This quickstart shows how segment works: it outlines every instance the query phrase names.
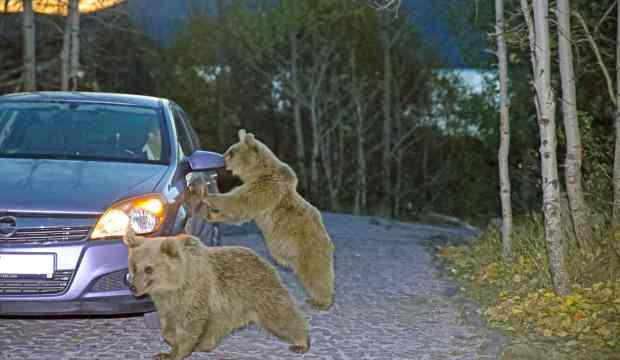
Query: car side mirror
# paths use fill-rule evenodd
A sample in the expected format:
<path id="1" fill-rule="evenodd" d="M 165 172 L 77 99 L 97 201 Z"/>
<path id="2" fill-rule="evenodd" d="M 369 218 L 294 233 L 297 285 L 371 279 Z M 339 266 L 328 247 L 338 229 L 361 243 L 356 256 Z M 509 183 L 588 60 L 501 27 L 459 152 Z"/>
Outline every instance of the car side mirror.
<path id="1" fill-rule="evenodd" d="M 219 153 L 207 151 L 197 150 L 190 155 L 189 160 L 190 171 L 205 171 L 214 170 L 225 167 L 224 157 Z"/>

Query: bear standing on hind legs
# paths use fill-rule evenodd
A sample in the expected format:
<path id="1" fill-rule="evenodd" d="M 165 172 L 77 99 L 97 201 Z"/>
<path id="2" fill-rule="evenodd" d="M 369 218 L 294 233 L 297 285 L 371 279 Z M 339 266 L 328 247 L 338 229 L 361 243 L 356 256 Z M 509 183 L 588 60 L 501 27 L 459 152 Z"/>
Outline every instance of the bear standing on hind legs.
<path id="1" fill-rule="evenodd" d="M 224 154 L 226 168 L 241 179 L 243 184 L 227 193 L 219 194 L 201 194 L 207 203 L 219 212 L 210 212 L 208 217 L 209 221 L 234 223 L 254 221 L 262 232 L 271 255 L 280 265 L 291 268 L 296 274 L 310 298 L 308 302 L 315 308 L 325 310 L 332 306 L 334 294 L 333 244 L 325 228 L 319 211 L 297 192 L 297 177 L 293 170 L 286 164 L 279 160 L 267 146 L 256 139 L 253 134 L 241 129 L 238 134 L 239 142 L 231 146 Z"/>

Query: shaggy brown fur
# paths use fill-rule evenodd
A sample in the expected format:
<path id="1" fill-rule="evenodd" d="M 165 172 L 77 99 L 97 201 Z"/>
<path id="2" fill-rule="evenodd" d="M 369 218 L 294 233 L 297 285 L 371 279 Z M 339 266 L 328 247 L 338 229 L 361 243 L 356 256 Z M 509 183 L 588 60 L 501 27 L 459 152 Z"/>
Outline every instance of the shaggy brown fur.
<path id="1" fill-rule="evenodd" d="M 157 354 L 156 359 L 183 359 L 195 351 L 211 351 L 217 346 L 222 338 L 233 331 L 252 323 L 269 331 L 282 340 L 291 344 L 291 351 L 304 354 L 310 347 L 307 322 L 291 295 L 283 286 L 275 269 L 250 249 L 241 247 L 206 247 L 197 238 L 187 235 L 173 237 L 141 238 L 130 232 L 123 239 L 129 250 L 129 267 L 135 296 L 149 294 L 158 312 L 165 341 L 172 347 L 172 352 Z"/>
<path id="2" fill-rule="evenodd" d="M 309 303 L 320 309 L 327 309 L 332 305 L 334 293 L 333 244 L 325 228 L 319 211 L 302 197 L 297 191 L 297 176 L 289 166 L 278 159 L 266 145 L 255 139 L 254 135 L 242 129 L 239 133 L 239 142 L 231 146 L 224 155 L 227 169 L 231 171 L 243 181 L 242 185 L 225 194 L 202 194 L 205 201 L 220 212 L 211 212 L 208 219 L 214 221 L 236 223 L 254 220 L 262 232 L 271 255 L 281 265 L 292 268 L 310 296 Z"/>

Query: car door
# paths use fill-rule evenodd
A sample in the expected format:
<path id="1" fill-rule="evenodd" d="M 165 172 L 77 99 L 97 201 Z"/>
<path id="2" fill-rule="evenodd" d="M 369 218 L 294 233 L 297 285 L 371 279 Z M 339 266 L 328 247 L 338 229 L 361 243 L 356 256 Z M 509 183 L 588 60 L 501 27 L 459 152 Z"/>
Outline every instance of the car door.
<path id="1" fill-rule="evenodd" d="M 188 219 L 185 226 L 185 232 L 198 237 L 207 245 L 219 245 L 219 228 L 214 224 L 209 224 L 200 214 L 205 212 L 205 204 L 188 196 L 184 196 L 185 199 L 184 206 L 188 215 Z M 195 151 L 200 149 L 200 143 L 197 135 L 191 126 L 190 118 L 181 107 L 173 103 L 172 108 L 179 145 L 183 157 L 188 157 Z M 186 176 L 187 188 L 186 186 L 186 193 L 191 187 L 202 188 L 206 186 L 209 179 L 207 173 L 197 172 L 189 172 Z"/>

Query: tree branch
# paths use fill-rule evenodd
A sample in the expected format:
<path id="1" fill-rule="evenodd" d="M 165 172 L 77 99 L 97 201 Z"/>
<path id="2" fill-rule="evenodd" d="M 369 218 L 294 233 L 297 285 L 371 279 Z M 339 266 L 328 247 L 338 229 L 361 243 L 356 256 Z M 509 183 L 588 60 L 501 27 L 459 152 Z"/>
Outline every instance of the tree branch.
<path id="1" fill-rule="evenodd" d="M 22 71 L 22 67 L 20 66 L 16 68 L 5 72 L 4 71 L 2 75 L 0 75 L 0 82 L 5 81 L 5 80 L 10 78 L 16 74 L 18 74 Z"/>
<path id="2" fill-rule="evenodd" d="M 610 98 L 613 104 L 617 106 L 616 101 L 614 89 L 612 81 L 608 71 L 603 60 L 598 46 L 592 35 L 589 30 L 585 21 L 581 15 L 576 11 L 572 11 L 573 15 L 578 19 L 583 29 L 595 55 L 598 63 L 605 77 Z"/>
<path id="3" fill-rule="evenodd" d="M 599 28 L 609 15 L 613 9 L 616 5 L 617 4 L 617 0 L 615 1 L 614 1 L 606 11 L 602 17 L 598 22 L 594 29 L 593 33 L 596 34 L 598 33 L 599 29 Z"/>

